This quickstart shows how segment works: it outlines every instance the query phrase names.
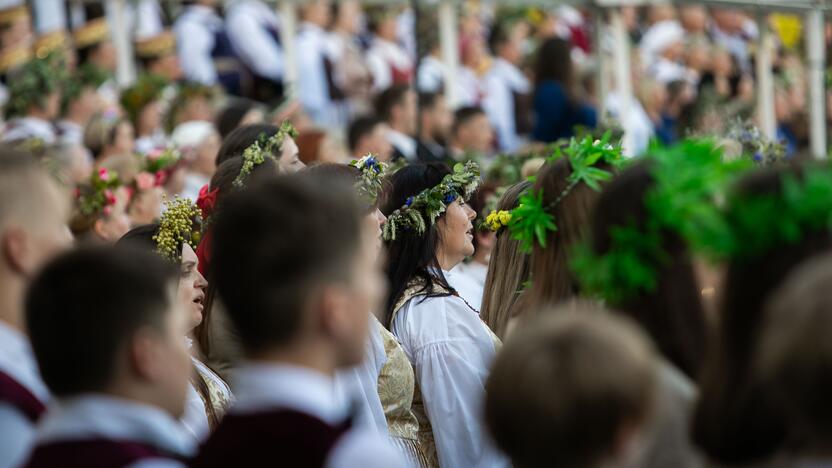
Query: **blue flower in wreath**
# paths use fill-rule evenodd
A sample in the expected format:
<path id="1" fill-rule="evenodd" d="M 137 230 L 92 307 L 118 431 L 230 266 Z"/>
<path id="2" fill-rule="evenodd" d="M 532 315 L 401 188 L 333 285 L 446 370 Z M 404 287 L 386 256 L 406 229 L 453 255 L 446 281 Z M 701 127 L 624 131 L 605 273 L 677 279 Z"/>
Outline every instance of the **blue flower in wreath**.
<path id="1" fill-rule="evenodd" d="M 405 206 L 409 207 L 410 206 L 411 206 L 414 200 L 414 197 L 412 196 L 408 198 L 407 199 L 405 202 Z"/>
<path id="2" fill-rule="evenodd" d="M 758 152 L 753 155 L 753 160 L 756 162 L 761 162 L 763 159 L 762 153 Z"/>
<path id="3" fill-rule="evenodd" d="M 457 197 L 456 194 L 450 193 L 446 195 L 444 199 L 444 202 L 446 205 L 451 203 L 455 201 Z"/>

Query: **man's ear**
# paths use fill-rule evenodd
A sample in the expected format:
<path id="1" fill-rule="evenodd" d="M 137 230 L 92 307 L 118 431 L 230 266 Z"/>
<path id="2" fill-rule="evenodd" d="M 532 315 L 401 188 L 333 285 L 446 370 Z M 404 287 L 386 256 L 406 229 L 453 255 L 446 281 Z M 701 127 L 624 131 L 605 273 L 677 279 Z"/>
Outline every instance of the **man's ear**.
<path id="1" fill-rule="evenodd" d="M 163 373 L 162 365 L 163 359 L 159 349 L 160 343 L 158 333 L 146 327 L 134 333 L 126 348 L 128 366 L 129 372 L 140 379 L 153 382 L 157 380 Z"/>
<path id="2" fill-rule="evenodd" d="M 344 288 L 336 285 L 330 285 L 321 288 L 319 298 L 315 303 L 316 321 L 322 332 L 330 336 L 336 337 L 340 337 L 349 332 L 351 325 L 351 319 L 349 315 L 349 296 Z"/>
<path id="3" fill-rule="evenodd" d="M 32 266 L 28 260 L 29 244 L 27 235 L 23 229 L 15 226 L 6 229 L 2 234 L 0 238 L 0 247 L 4 261 L 8 264 L 10 269 L 16 273 L 26 275 L 32 271 Z"/>

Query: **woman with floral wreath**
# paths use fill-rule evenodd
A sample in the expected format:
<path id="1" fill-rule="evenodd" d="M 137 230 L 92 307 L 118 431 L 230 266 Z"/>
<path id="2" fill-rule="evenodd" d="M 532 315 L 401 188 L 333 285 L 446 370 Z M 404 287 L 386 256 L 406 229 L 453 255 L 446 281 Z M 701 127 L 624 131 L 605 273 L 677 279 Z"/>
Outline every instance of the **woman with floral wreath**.
<path id="1" fill-rule="evenodd" d="M 119 240 L 118 244 L 140 246 L 152 249 L 164 258 L 179 267 L 180 275 L 177 297 L 184 311 L 188 312 L 188 320 L 192 334 L 203 319 L 203 304 L 207 282 L 198 269 L 198 260 L 194 248 L 200 238 L 201 220 L 198 208 L 186 199 L 177 198 L 167 203 L 167 209 L 158 223 L 144 225 L 132 229 Z M 233 395 L 227 383 L 196 357 L 197 353 L 195 349 L 191 357 L 194 370 L 189 388 L 185 411 L 181 421 L 186 430 L 198 440 L 204 440 L 217 424 L 233 400 Z M 190 347 L 192 340 L 187 338 Z"/>
<path id="2" fill-rule="evenodd" d="M 129 194 L 116 173 L 105 168 L 100 168 L 93 172 L 88 183 L 77 186 L 74 192 L 75 200 L 75 205 L 72 217 L 70 221 L 70 228 L 74 236 L 82 241 L 114 243 L 130 229 L 130 221 L 126 211 L 129 200 Z"/>
<path id="3" fill-rule="evenodd" d="M 419 439 L 433 465 L 477 467 L 508 466 L 508 461 L 495 449 L 482 429 L 481 410 L 488 369 L 501 342 L 480 318 L 478 311 L 470 307 L 448 283 L 449 271 L 473 252 L 473 221 L 476 215 L 466 202 L 480 182 L 479 169 L 475 162 L 455 166 L 453 173 L 444 165 L 416 165 L 403 168 L 392 176 L 390 192 L 381 210 L 389 217 L 383 229 L 389 261 L 387 275 L 391 286 L 383 323 L 395 334 L 414 369 L 416 380 L 413 408 L 419 421 Z"/>

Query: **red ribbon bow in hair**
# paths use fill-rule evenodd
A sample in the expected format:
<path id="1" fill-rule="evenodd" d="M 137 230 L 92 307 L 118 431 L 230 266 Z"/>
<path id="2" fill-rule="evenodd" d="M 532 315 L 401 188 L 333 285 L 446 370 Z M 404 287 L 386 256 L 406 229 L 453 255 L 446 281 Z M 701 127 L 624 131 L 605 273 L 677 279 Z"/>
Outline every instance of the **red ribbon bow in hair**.
<path id="1" fill-rule="evenodd" d="M 215 188 L 209 191 L 209 185 L 205 184 L 200 190 L 196 203 L 197 207 L 200 208 L 203 219 L 207 220 L 213 212 L 215 208 L 219 189 Z"/>

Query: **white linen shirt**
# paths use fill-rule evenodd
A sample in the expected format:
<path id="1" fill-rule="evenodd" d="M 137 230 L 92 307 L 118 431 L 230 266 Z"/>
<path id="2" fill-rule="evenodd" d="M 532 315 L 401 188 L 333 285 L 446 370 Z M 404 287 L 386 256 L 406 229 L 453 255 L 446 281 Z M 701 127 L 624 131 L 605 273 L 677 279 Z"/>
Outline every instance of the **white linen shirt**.
<path id="1" fill-rule="evenodd" d="M 384 437 L 388 436 L 388 426 L 378 391 L 378 381 L 381 370 L 387 360 L 383 341 L 380 330 L 381 325 L 374 315 L 370 314 L 369 327 L 369 337 L 366 348 L 365 357 L 360 365 L 336 372 L 334 383 L 337 390 L 345 401 L 355 404 L 358 418 L 356 422 L 372 429 Z"/>
<path id="2" fill-rule="evenodd" d="M 0 321 L 0 369 L 28 390 L 36 397 L 46 404 L 50 399 L 49 392 L 42 380 L 28 339 L 19 331 Z M 4 434 L 0 439 L 0 468 L 18 466 L 30 452 L 35 436 L 35 428 L 27 417 L 19 412 L 16 408 L 8 404 L 0 403 L 0 434 Z"/>
<path id="3" fill-rule="evenodd" d="M 179 57 L 184 75 L 188 80 L 197 82 L 207 85 L 216 85 L 218 80 L 216 68 L 211 54 L 215 46 L 215 33 L 223 29 L 223 21 L 212 8 L 201 5 L 192 5 L 185 8 L 183 12 L 176 21 L 173 28 L 175 34 Z"/>
<path id="4" fill-rule="evenodd" d="M 413 366 L 428 418 L 431 423 L 440 464 L 444 467 L 505 467 L 510 465 L 507 459 L 493 446 L 485 429 L 483 415 L 484 387 L 495 352 L 494 342 L 478 313 L 472 310 L 457 296 L 441 297 L 416 297 L 404 304 L 398 312 L 392 324 L 392 329 Z"/>
<path id="5" fill-rule="evenodd" d="M 483 100 L 483 108 L 496 131 L 500 145 L 501 151 L 512 152 L 517 150 L 520 144 L 516 129 L 514 93 L 527 94 L 531 92 L 531 87 L 529 81 L 519 68 L 502 58 L 497 58 L 489 71 L 484 78 L 485 96 Z"/>
<path id="6" fill-rule="evenodd" d="M 303 78 L 298 81 L 298 91 L 299 99 L 305 110 L 317 125 L 325 127 L 334 126 L 338 121 L 337 109 L 330 97 L 329 86 L 324 60 L 328 58 L 329 40 L 327 33 L 320 27 L 312 23 L 304 22 L 300 26 L 295 45 L 297 50 L 302 51 L 297 57 L 299 76 Z"/>
<path id="7" fill-rule="evenodd" d="M 280 28 L 279 19 L 275 11 L 263 2 L 254 0 L 242 0 L 232 4 L 228 9 L 226 24 L 228 36 L 233 46 L 245 64 L 259 75 L 275 81 L 282 81 L 284 73 L 285 61 L 282 47 L 266 30 L 267 26 L 279 32 Z"/>
<path id="8" fill-rule="evenodd" d="M 332 425 L 341 423 L 348 415 L 348 406 L 338 394 L 332 378 L 308 368 L 279 364 L 253 363 L 243 363 L 234 372 L 235 391 L 236 402 L 230 413 L 249 414 L 276 408 L 292 409 L 312 416 Z M 352 429 L 337 441 L 324 464 L 325 468 L 382 468 L 408 466 L 401 456 L 383 437 L 359 426 Z"/>

